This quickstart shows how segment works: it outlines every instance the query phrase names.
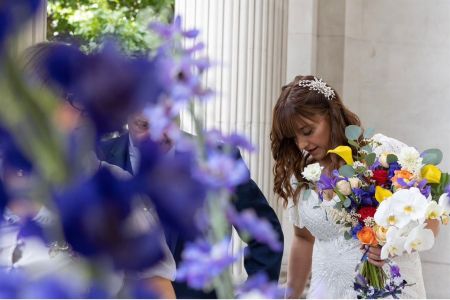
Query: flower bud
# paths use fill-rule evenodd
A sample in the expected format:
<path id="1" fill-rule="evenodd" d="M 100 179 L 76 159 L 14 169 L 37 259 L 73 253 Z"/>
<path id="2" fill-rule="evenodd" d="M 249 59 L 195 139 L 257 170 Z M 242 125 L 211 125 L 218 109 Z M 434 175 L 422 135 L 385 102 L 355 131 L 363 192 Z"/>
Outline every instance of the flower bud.
<path id="1" fill-rule="evenodd" d="M 351 194 L 352 193 L 351 186 L 349 182 L 345 180 L 340 180 L 336 185 L 337 188 L 339 192 L 345 196 L 347 196 Z"/>
<path id="2" fill-rule="evenodd" d="M 389 168 L 389 165 L 387 161 L 387 157 L 388 153 L 382 153 L 379 158 L 379 161 L 381 165 L 385 168 Z"/>
<path id="3" fill-rule="evenodd" d="M 362 183 L 360 179 L 356 177 L 351 177 L 353 178 L 349 178 L 349 181 L 352 189 L 358 188 L 360 187 Z"/>

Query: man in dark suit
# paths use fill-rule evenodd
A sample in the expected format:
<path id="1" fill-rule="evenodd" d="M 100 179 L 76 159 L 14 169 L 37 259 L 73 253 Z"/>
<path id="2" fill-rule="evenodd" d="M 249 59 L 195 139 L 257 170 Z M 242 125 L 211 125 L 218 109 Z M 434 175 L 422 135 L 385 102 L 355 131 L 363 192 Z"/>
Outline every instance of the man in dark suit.
<path id="1" fill-rule="evenodd" d="M 129 119 L 128 127 L 129 131 L 121 136 L 102 142 L 97 152 L 99 159 L 118 166 L 134 174 L 136 169 L 137 162 L 139 154 L 135 146 L 141 139 L 149 136 L 149 122 L 143 114 L 138 114 Z M 235 201 L 233 202 L 237 210 L 241 211 L 249 208 L 254 209 L 258 216 L 269 221 L 273 228 L 278 233 L 281 244 L 283 241 L 283 235 L 280 223 L 275 213 L 268 203 L 263 194 L 254 181 L 250 179 L 249 181 L 238 186 L 235 193 Z M 265 272 L 271 281 L 278 281 L 282 257 L 283 252 L 274 252 L 266 245 L 253 240 L 248 241 L 247 254 L 244 259 L 244 266 L 249 276 L 261 272 Z M 174 287 L 177 298 L 217 298 L 214 292 L 207 293 L 189 288 L 185 283 L 174 282 Z M 185 244 L 174 230 L 165 229 L 166 239 L 170 249 L 173 254 L 177 267 L 181 260 L 181 254 Z M 165 136 L 161 142 L 166 151 L 174 151 L 171 140 Z M 240 159 L 240 155 L 237 150 L 237 155 Z"/>

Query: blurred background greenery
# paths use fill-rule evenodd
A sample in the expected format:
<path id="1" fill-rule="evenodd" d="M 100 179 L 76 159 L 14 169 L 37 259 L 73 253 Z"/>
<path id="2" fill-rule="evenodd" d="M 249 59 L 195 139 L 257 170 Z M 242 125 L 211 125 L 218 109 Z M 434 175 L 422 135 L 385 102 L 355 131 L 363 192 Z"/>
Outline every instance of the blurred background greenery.
<path id="1" fill-rule="evenodd" d="M 174 5 L 174 0 L 49 0 L 47 8 L 48 15 L 47 20 L 47 40 L 52 41 L 58 41 L 74 43 L 78 44 L 83 51 L 90 52 L 97 50 L 102 44 L 104 37 L 113 36 L 119 41 L 124 51 L 129 54 L 137 54 L 145 52 L 156 47 L 159 42 L 157 36 L 148 30 L 148 24 L 153 21 L 169 22 L 173 19 Z"/>

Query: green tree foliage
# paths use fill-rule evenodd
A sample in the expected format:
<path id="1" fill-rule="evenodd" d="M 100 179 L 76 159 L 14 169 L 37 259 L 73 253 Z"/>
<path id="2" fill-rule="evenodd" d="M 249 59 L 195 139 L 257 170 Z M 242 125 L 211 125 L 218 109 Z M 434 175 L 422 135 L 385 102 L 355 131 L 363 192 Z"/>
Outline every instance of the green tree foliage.
<path id="1" fill-rule="evenodd" d="M 156 36 L 148 30 L 148 24 L 152 21 L 156 21 L 169 22 L 173 16 L 174 0 L 49 0 L 48 7 L 48 26 L 47 30 L 48 34 L 48 40 L 75 42 L 79 44 L 81 49 L 86 52 L 91 52 L 97 50 L 102 44 L 104 37 L 112 36 L 119 40 L 124 51 L 130 54 L 145 52 L 155 47 L 159 42 Z"/>

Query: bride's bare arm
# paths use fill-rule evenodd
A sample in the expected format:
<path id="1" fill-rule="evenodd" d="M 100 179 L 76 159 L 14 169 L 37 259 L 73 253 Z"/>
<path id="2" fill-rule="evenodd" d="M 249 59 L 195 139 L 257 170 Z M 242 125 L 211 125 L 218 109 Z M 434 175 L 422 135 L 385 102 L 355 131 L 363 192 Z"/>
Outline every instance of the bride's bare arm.
<path id="1" fill-rule="evenodd" d="M 314 238 L 306 228 L 299 228 L 294 225 L 294 232 L 288 265 L 287 286 L 290 292 L 287 296 L 289 298 L 299 298 L 303 292 L 311 270 L 312 254 L 314 242 Z"/>

